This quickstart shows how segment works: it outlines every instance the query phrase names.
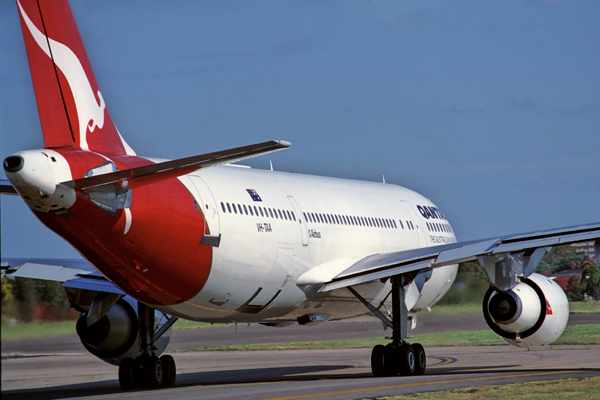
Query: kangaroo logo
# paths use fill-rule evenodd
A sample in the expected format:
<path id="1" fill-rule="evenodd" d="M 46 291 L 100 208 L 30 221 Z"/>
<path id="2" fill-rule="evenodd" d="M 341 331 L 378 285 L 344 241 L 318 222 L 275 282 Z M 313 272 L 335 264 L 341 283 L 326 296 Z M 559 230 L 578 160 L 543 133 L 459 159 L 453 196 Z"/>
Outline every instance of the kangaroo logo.
<path id="1" fill-rule="evenodd" d="M 54 62 L 66 77 L 73 96 L 77 111 L 79 128 L 79 145 L 84 150 L 89 150 L 87 139 L 87 129 L 93 132 L 96 127 L 102 129 L 104 122 L 105 103 L 100 91 L 97 91 L 98 98 L 95 96 L 88 78 L 80 61 L 72 50 L 65 45 L 47 37 L 36 27 L 26 14 L 19 1 L 18 4 L 20 12 L 31 34 L 38 45 Z M 49 42 L 52 49 L 50 52 Z"/>

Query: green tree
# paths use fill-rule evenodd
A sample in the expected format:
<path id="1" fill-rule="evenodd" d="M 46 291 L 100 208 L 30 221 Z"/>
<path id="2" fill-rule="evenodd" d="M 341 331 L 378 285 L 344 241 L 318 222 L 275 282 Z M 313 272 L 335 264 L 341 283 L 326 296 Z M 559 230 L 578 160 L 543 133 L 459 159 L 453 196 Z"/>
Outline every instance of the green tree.
<path id="1" fill-rule="evenodd" d="M 569 280 L 567 289 L 566 294 L 569 301 L 584 301 L 585 286 L 582 282 L 582 277 L 577 274 L 573 274 Z"/>
<path id="2" fill-rule="evenodd" d="M 582 274 L 585 279 L 585 293 L 590 296 L 596 299 L 600 298 L 600 267 L 591 262 L 589 262 L 584 266 Z"/>
<path id="3" fill-rule="evenodd" d="M 10 279 L 5 276 L 1 280 L 1 300 L 2 304 L 13 301 L 14 297 L 12 292 L 13 288 L 13 286 Z"/>
<path id="4" fill-rule="evenodd" d="M 574 246 L 568 245 L 553 247 L 542 259 L 536 268 L 536 272 L 544 272 L 548 270 L 555 272 L 561 271 L 567 269 L 577 269 L 577 266 L 584 262 L 589 260 L 588 255 L 582 252 L 577 252 Z"/>

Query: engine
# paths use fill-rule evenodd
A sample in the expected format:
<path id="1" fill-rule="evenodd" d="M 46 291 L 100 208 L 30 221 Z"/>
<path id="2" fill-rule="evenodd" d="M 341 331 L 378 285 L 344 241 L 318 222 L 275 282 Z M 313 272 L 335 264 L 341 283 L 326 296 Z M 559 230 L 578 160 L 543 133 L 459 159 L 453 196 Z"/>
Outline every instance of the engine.
<path id="1" fill-rule="evenodd" d="M 123 358 L 129 357 L 134 359 L 141 355 L 139 340 L 139 326 L 136 301 L 128 296 L 121 299 L 96 323 L 87 327 L 87 313 L 82 313 L 77 323 L 76 329 L 83 345 L 89 352 L 106 362 L 117 366 Z M 171 328 L 154 343 L 157 357 L 165 350 L 170 340 Z M 159 311 L 155 311 L 155 321 L 159 322 L 155 325 L 155 329 L 161 326 L 164 319 Z"/>
<path id="2" fill-rule="evenodd" d="M 484 316 L 489 327 L 505 341 L 514 346 L 525 348 L 531 348 L 549 345 L 561 336 L 567 324 L 569 313 L 569 306 L 567 297 L 559 285 L 552 280 L 542 275 L 534 273 L 507 292 L 500 292 L 491 287 L 484 296 L 483 309 Z"/>

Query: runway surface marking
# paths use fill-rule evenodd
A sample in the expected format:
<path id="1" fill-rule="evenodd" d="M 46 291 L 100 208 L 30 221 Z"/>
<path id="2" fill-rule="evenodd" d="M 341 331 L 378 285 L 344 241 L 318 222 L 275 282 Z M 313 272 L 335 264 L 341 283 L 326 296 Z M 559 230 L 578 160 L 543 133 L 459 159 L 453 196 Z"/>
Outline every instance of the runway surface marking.
<path id="1" fill-rule="evenodd" d="M 457 361 L 457 359 L 448 357 L 431 357 L 440 360 L 440 362 L 433 364 L 428 364 L 427 367 L 437 367 L 449 364 Z"/>
<path id="2" fill-rule="evenodd" d="M 266 400 L 288 400 L 345 394 L 360 393 L 358 392 L 385 390 L 398 388 L 453 383 L 498 379 L 523 377 L 564 374 L 571 373 L 574 371 L 554 371 L 547 372 L 523 374 L 505 375 L 486 377 L 471 378 L 451 380 L 413 383 L 387 386 L 363 388 L 357 389 L 329 392 L 282 397 L 263 399 Z M 166 389 L 158 391 L 154 391 L 150 392 L 146 391 L 127 394 L 120 393 L 113 396 L 104 396 L 92 398 L 88 400 L 102 400 L 116 398 L 123 398 L 141 396 L 162 395 L 160 394 L 193 391 L 200 389 L 210 389 L 230 387 L 262 385 L 270 385 L 278 383 L 282 383 L 282 381 L 277 382 L 247 383 L 240 384 L 220 385 L 208 385 L 201 387 L 192 387 L 176 389 Z M 447 363 L 454 360 L 448 359 Z"/>
<path id="3" fill-rule="evenodd" d="M 367 391 L 373 391 L 391 389 L 405 387 L 452 383 L 497 379 L 521 377 L 547 375 L 568 373 L 573 371 L 552 371 L 554 372 L 549 372 L 525 374 L 505 375 L 490 377 L 485 377 L 451 380 L 431 382 L 412 383 L 406 384 L 386 386 L 365 388 L 332 392 L 327 392 L 323 393 L 302 395 L 283 397 L 264 399 L 267 400 L 289 400 L 333 395 L 357 393 Z"/>

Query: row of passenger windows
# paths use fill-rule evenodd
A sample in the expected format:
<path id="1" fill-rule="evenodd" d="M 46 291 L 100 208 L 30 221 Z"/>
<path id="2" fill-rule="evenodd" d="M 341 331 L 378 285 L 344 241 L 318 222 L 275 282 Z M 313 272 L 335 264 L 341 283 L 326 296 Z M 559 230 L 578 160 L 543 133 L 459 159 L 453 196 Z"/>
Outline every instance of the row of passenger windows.
<path id="1" fill-rule="evenodd" d="M 376 218 L 366 217 L 316 213 L 308 212 L 309 213 L 303 212 L 305 220 L 315 223 L 321 223 L 343 225 L 350 225 L 370 227 L 376 227 L 394 229 L 399 229 L 394 219 Z M 414 226 L 411 221 L 406 221 L 407 228 L 413 230 L 414 230 Z M 405 230 L 403 222 L 399 220 L 400 227 Z"/>
<path id="2" fill-rule="evenodd" d="M 267 217 L 278 219 L 283 219 L 292 221 L 296 221 L 295 213 L 285 210 L 273 209 L 265 207 L 258 206 L 249 206 L 232 203 L 225 203 L 221 202 L 221 205 L 223 212 L 228 212 L 230 213 L 250 215 L 255 216 Z"/>
<path id="3" fill-rule="evenodd" d="M 385 228 L 394 229 L 399 229 L 394 219 L 353 216 L 304 212 L 303 214 L 306 221 L 313 223 L 321 223 L 343 225 L 348 225 Z M 297 221 L 293 211 L 283 210 L 261 206 L 230 203 L 221 202 L 222 211 L 226 213 L 256 216 L 286 220 Z M 407 220 L 406 222 L 406 229 L 413 230 L 415 229 L 414 224 Z M 405 229 L 404 223 L 400 219 L 398 222 L 401 229 Z"/>
<path id="4" fill-rule="evenodd" d="M 427 226 L 429 230 L 429 231 L 453 233 L 451 226 L 447 224 L 439 223 L 433 223 L 427 222 Z"/>

